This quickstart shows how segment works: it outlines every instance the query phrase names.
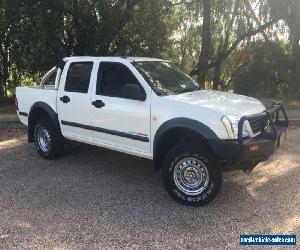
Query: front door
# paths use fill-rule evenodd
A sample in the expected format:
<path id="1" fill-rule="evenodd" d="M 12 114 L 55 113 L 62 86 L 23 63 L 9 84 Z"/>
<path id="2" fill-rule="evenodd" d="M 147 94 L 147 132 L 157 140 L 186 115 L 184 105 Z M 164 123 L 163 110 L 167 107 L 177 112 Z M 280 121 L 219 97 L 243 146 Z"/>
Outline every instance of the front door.
<path id="1" fill-rule="evenodd" d="M 75 138 L 75 139 L 92 141 L 93 139 L 92 132 L 85 127 L 90 125 L 90 91 L 93 79 L 92 77 L 93 62 L 78 61 L 65 64 L 67 71 L 63 73 L 61 81 L 62 86 L 59 86 L 57 102 L 58 115 L 63 135 L 67 137 Z"/>
<path id="2" fill-rule="evenodd" d="M 91 100 L 93 104 L 91 107 L 91 123 L 93 127 L 93 131 L 94 141 L 97 143 L 115 147 L 128 152 L 132 151 L 136 154 L 139 154 L 146 157 L 150 155 L 150 99 L 148 95 L 145 100 L 134 100 L 129 98 L 124 95 L 124 86 L 129 84 L 131 85 L 138 85 L 142 91 L 145 91 L 131 70 L 124 64 L 117 62 L 108 62 L 102 61 L 99 65 L 97 81 L 96 87 L 91 96 Z"/>

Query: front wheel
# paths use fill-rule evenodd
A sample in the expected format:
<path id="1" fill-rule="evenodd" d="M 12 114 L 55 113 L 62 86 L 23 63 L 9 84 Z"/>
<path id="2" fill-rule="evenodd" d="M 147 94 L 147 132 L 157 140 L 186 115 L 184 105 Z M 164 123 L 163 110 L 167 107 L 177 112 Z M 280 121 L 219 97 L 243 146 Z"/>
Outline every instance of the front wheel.
<path id="1" fill-rule="evenodd" d="M 214 199 L 220 189 L 222 182 L 222 173 L 219 162 L 214 157 L 210 150 L 204 146 L 199 142 L 188 141 L 179 144 L 172 149 L 166 156 L 162 168 L 162 178 L 167 191 L 175 200 L 186 205 L 199 206 L 207 204 Z"/>
<path id="2" fill-rule="evenodd" d="M 57 131 L 51 121 L 45 118 L 43 118 L 36 122 L 34 129 L 34 143 L 37 150 L 39 154 L 43 157 L 47 159 L 53 159 L 62 154 L 64 147 L 64 140 L 62 136 L 59 131 Z"/>

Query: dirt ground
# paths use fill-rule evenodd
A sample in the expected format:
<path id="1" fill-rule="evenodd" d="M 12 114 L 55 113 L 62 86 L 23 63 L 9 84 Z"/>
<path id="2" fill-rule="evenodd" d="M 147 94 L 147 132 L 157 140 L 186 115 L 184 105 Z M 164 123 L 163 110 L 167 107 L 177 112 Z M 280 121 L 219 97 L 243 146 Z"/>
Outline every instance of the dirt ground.
<path id="1" fill-rule="evenodd" d="M 169 197 L 163 188 L 159 173 L 156 173 L 150 161 L 95 147 L 81 144 L 73 144 L 69 145 L 64 156 L 54 161 L 47 161 L 38 156 L 33 145 L 26 142 L 26 131 L 21 126 L 0 126 L 0 249 L 110 249 L 114 248 L 143 249 L 234 249 L 239 248 L 239 234 L 282 234 L 295 233 L 300 238 L 300 128 L 291 128 L 286 139 L 271 159 L 261 164 L 249 174 L 238 171 L 225 173 L 222 190 L 215 200 L 207 206 L 198 208 L 189 207 L 178 204 Z"/>

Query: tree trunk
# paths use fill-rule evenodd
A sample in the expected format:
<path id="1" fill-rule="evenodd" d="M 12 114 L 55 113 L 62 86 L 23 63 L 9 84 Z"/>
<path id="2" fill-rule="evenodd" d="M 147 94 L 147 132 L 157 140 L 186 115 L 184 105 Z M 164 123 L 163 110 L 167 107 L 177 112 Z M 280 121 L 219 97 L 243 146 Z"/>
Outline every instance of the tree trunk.
<path id="1" fill-rule="evenodd" d="M 219 89 L 219 85 L 221 85 L 221 64 L 222 63 L 218 62 L 215 67 L 214 70 L 213 86 L 214 91 L 215 90 L 218 90 Z"/>
<path id="2" fill-rule="evenodd" d="M 3 85 L 4 97 L 6 100 L 7 96 L 7 81 L 9 77 L 9 52 L 7 49 L 7 53 L 5 55 L 5 60 L 3 60 L 4 65 L 3 65 L 2 69 L 3 69 L 2 79 Z"/>
<path id="3" fill-rule="evenodd" d="M 294 39 L 293 46 L 293 65 L 291 69 L 291 82 L 289 88 L 289 94 L 291 97 L 295 97 L 299 96 L 300 84 L 300 47 L 298 43 L 300 42 L 300 40 L 298 39 Z M 297 45 L 296 43 L 297 41 Z"/>
<path id="4" fill-rule="evenodd" d="M 2 79 L 0 81 L 0 101 L 4 99 L 5 95 L 4 97 L 4 85 Z"/>
<path id="5" fill-rule="evenodd" d="M 6 99 L 7 95 L 7 81 L 9 77 L 9 59 L 8 50 L 5 50 L 5 48 L 3 45 L 5 51 L 1 51 L 1 64 L 3 65 L 0 65 L 1 69 L 0 67 L 0 97 L 4 99 Z"/>
<path id="6" fill-rule="evenodd" d="M 4 99 L 8 99 L 7 98 L 8 93 L 7 95 L 7 89 L 6 80 L 4 83 Z"/>
<path id="7" fill-rule="evenodd" d="M 1 84 L 2 86 L 1 87 L 2 89 L 1 88 L 0 92 L 2 91 L 2 96 L 5 100 L 7 97 L 7 93 L 8 95 L 7 90 L 7 86 L 8 74 L 5 73 L 2 79 L 1 80 L 2 84 Z M 1 97 L 1 92 L 0 95 Z"/>
<path id="8" fill-rule="evenodd" d="M 281 19 L 277 18 L 275 19 L 270 21 L 264 24 L 255 30 L 251 30 L 248 32 L 238 37 L 236 41 L 234 41 L 230 48 L 229 48 L 225 51 L 222 52 L 222 57 L 218 59 L 222 61 L 220 62 L 224 62 L 231 54 L 240 44 L 244 39 L 250 38 L 270 27 L 276 23 Z M 190 75 L 198 75 L 198 80 L 199 78 L 199 73 L 204 72 L 206 76 L 206 74 L 208 70 L 215 67 L 217 62 L 213 62 L 209 64 L 205 64 L 205 60 L 209 61 L 211 44 L 211 35 L 208 43 L 210 44 L 208 52 L 207 51 L 208 56 L 204 56 L 204 54 L 207 54 L 202 50 L 206 51 L 207 47 L 209 47 L 204 45 L 206 39 L 207 38 L 203 37 L 203 31 L 202 33 L 202 37 L 203 41 L 202 44 L 202 48 L 198 65 L 198 67 L 190 72 Z M 204 67 L 205 71 L 203 71 Z M 200 67 L 201 64 L 201 69 Z"/>
<path id="9" fill-rule="evenodd" d="M 297 1 L 295 1 L 293 10 L 291 30 L 291 41 L 292 45 L 293 61 L 293 66 L 291 70 L 291 82 L 289 88 L 289 95 L 292 97 L 296 97 L 299 95 L 300 85 L 300 22 L 300 3 Z"/>
<path id="10" fill-rule="evenodd" d="M 203 0 L 203 15 L 202 36 L 202 46 L 200 55 L 199 59 L 197 76 L 197 80 L 201 88 L 203 88 L 205 84 L 205 81 L 208 69 L 208 63 L 210 58 L 211 44 L 211 0 Z"/>
<path id="11" fill-rule="evenodd" d="M 2 99 L 2 100 L 7 98 L 7 86 L 6 86 L 8 78 L 8 74 L 5 73 L 1 78 L 0 81 L 0 99 Z"/>

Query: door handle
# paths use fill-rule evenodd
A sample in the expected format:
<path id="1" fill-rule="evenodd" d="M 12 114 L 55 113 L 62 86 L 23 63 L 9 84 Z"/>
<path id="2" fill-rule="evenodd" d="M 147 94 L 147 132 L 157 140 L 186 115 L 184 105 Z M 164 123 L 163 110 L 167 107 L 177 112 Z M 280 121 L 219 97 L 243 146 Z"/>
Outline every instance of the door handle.
<path id="1" fill-rule="evenodd" d="M 93 103 L 91 104 L 97 108 L 101 108 L 105 106 L 105 103 L 101 100 L 96 100 L 92 102 Z"/>
<path id="2" fill-rule="evenodd" d="M 60 99 L 63 103 L 67 103 L 70 102 L 70 98 L 67 96 L 62 96 L 64 97 L 60 97 Z"/>

